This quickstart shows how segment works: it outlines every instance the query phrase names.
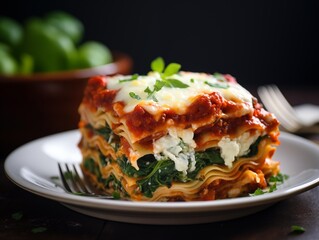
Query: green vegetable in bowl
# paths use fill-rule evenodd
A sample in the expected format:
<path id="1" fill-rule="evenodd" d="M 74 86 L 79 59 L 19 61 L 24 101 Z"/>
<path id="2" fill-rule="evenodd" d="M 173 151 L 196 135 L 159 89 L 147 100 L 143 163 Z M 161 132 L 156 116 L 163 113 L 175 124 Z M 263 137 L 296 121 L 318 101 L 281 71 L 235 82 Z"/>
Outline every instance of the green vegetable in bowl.
<path id="1" fill-rule="evenodd" d="M 79 46 L 79 47 L 76 53 L 75 51 L 72 58 L 71 63 L 72 68 L 88 68 L 97 66 L 105 64 L 112 62 L 112 55 L 110 50 L 104 45 L 98 42 L 94 41 L 88 41 Z"/>
<path id="2" fill-rule="evenodd" d="M 5 44 L 0 42 L 0 74 L 6 75 L 21 74 L 28 74 L 33 72 L 33 65 L 34 65 L 32 56 L 28 54 L 24 53 L 18 58 L 17 58 L 12 54 L 12 50 L 9 46 Z"/>
<path id="3" fill-rule="evenodd" d="M 47 72 L 65 70 L 70 58 L 71 53 L 75 50 L 75 46 L 70 38 L 63 34 L 54 27 L 44 22 L 37 18 L 33 18 L 26 23 L 24 40 L 21 48 L 23 53 L 26 53 L 32 56 L 34 60 L 35 71 L 40 72 Z"/>
<path id="4" fill-rule="evenodd" d="M 3 52 L 10 53 L 11 49 L 10 48 L 7 44 L 0 42 L 0 53 Z"/>
<path id="5" fill-rule="evenodd" d="M 74 44 L 78 44 L 82 38 L 83 36 L 84 31 L 84 27 L 81 21 L 69 14 L 61 11 L 55 11 L 47 14 L 44 19 L 47 23 L 55 27 L 70 38 L 73 42 Z"/>
<path id="6" fill-rule="evenodd" d="M 19 74 L 29 74 L 33 72 L 34 66 L 34 61 L 33 57 L 29 54 L 23 53 L 20 57 L 20 63 L 19 70 Z"/>
<path id="7" fill-rule="evenodd" d="M 0 73 L 4 75 L 10 75 L 15 74 L 17 73 L 18 65 L 16 61 L 11 55 L 10 53 L 3 51 L 0 48 Z"/>
<path id="8" fill-rule="evenodd" d="M 16 46 L 21 42 L 23 34 L 23 29 L 21 25 L 16 21 L 10 18 L 0 16 L 0 42 L 7 44 L 11 46 Z"/>
<path id="9" fill-rule="evenodd" d="M 29 74 L 40 72 L 53 72 L 77 69 L 94 67 L 107 64 L 113 61 L 111 51 L 103 43 L 96 41 L 91 41 L 83 42 L 82 40 L 84 33 L 84 26 L 80 20 L 68 13 L 61 11 L 52 11 L 41 17 L 32 17 L 26 20 L 23 25 L 14 20 L 7 17 L 0 17 L 0 53 L 3 55 L 1 60 L 0 75 Z"/>

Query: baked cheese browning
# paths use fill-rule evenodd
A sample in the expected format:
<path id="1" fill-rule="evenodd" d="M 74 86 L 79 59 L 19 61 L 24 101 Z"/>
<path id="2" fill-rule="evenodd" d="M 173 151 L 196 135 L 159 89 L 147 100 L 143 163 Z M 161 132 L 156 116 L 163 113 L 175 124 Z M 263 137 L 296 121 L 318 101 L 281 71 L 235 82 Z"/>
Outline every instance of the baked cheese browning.
<path id="1" fill-rule="evenodd" d="M 272 113 L 267 112 L 249 92 L 243 88 L 229 75 L 217 76 L 204 73 L 179 72 L 165 78 L 155 71 L 145 76 L 95 76 L 89 80 L 79 111 L 81 118 L 79 125 L 82 136 L 79 146 L 83 156 L 82 168 L 85 175 L 98 187 L 107 193 L 115 195 L 121 198 L 136 201 L 187 201 L 210 200 L 244 196 L 259 188 L 263 189 L 268 187 L 268 177 L 279 174 L 279 162 L 271 159 L 279 143 L 279 123 Z"/>

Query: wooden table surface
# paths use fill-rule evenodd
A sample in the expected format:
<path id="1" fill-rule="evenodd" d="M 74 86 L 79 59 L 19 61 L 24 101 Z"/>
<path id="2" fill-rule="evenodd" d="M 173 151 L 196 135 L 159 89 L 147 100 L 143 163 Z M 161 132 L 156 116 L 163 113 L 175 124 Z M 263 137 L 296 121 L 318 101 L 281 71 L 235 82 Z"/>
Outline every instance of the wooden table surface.
<path id="1" fill-rule="evenodd" d="M 204 224 L 188 225 L 148 225 L 124 223 L 104 220 L 84 215 L 71 210 L 58 202 L 31 193 L 13 184 L 6 176 L 4 170 L 4 161 L 7 156 L 1 156 L 0 163 L 0 239 L 60 239 L 74 239 L 78 240 L 83 239 L 152 239 L 196 239 L 204 234 L 209 239 L 319 239 L 319 188 L 316 187 L 308 191 L 277 203 L 255 214 L 232 220 Z M 284 92 L 290 101 L 296 104 L 311 102 L 319 105 L 319 91 L 312 89 L 307 91 L 293 90 Z M 290 232 L 292 224 L 302 226 L 306 231 L 298 234 Z M 318 143 L 319 135 L 307 135 L 306 137 Z"/>

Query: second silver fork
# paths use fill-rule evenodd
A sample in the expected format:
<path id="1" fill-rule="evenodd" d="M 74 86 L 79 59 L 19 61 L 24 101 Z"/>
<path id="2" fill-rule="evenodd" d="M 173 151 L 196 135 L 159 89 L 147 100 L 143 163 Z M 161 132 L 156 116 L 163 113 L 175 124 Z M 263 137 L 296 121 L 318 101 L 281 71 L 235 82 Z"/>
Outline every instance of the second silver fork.
<path id="1" fill-rule="evenodd" d="M 302 133 L 319 132 L 319 126 L 315 124 L 305 124 L 303 120 L 299 118 L 297 113 L 293 107 L 290 104 L 276 85 L 267 85 L 263 86 L 260 86 L 257 90 L 259 96 L 263 104 L 269 112 L 273 113 L 281 123 L 281 127 L 285 130 L 294 133 Z"/>

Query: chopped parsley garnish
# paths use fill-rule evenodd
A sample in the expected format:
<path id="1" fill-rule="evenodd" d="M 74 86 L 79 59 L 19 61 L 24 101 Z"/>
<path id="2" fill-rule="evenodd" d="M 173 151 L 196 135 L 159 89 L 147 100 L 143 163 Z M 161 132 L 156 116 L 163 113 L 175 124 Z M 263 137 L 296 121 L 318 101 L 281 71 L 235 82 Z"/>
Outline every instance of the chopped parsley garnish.
<path id="1" fill-rule="evenodd" d="M 11 215 L 11 218 L 17 221 L 21 220 L 23 216 L 23 214 L 20 210 L 19 212 L 16 212 Z"/>
<path id="2" fill-rule="evenodd" d="M 135 93 L 134 92 L 130 92 L 129 94 L 131 98 L 138 100 L 141 100 L 141 97 Z"/>
<path id="3" fill-rule="evenodd" d="M 249 195 L 252 196 L 256 196 L 261 195 L 265 193 L 262 189 L 258 188 L 254 191 L 255 192 Z"/>
<path id="4" fill-rule="evenodd" d="M 212 75 L 218 80 L 223 82 L 227 82 L 227 81 L 223 74 L 217 72 Z"/>
<path id="5" fill-rule="evenodd" d="M 177 88 L 186 88 L 190 86 L 184 83 L 179 80 L 171 78 L 169 77 L 179 72 L 181 65 L 177 63 L 171 63 L 167 66 L 165 68 L 165 63 L 163 59 L 164 58 L 159 57 L 157 58 L 151 62 L 151 67 L 152 71 L 157 72 L 160 74 L 161 78 L 160 80 L 157 80 L 154 86 L 154 91 L 153 89 L 152 94 L 162 89 L 162 87 Z"/>
<path id="6" fill-rule="evenodd" d="M 174 79 L 165 79 L 164 84 L 165 82 L 165 87 L 174 88 L 186 88 L 190 86 L 178 80 Z"/>
<path id="7" fill-rule="evenodd" d="M 275 176 L 271 176 L 268 180 L 268 182 L 269 188 L 265 189 L 265 190 L 258 188 L 256 189 L 254 193 L 249 194 L 249 196 L 254 196 L 261 195 L 265 193 L 269 193 L 273 192 L 277 190 L 277 184 L 281 184 L 286 180 L 290 177 L 289 176 L 285 174 L 279 173 Z"/>
<path id="8" fill-rule="evenodd" d="M 224 84 L 216 83 L 211 83 L 207 81 L 204 82 L 204 83 L 211 87 L 218 88 L 226 89 L 230 86 L 226 83 Z"/>
<path id="9" fill-rule="evenodd" d="M 138 79 L 139 75 L 138 74 L 134 74 L 129 78 L 119 80 L 119 83 L 133 81 Z"/>
<path id="10" fill-rule="evenodd" d="M 153 90 L 152 90 L 148 87 L 143 91 L 148 94 L 147 98 L 150 99 L 151 99 L 156 102 L 158 102 L 158 101 L 154 95 L 155 93 L 159 91 L 164 87 L 165 83 L 165 82 L 159 80 L 155 80 L 157 81 L 155 82 Z"/>
<path id="11" fill-rule="evenodd" d="M 206 81 L 204 83 L 211 87 L 218 88 L 226 89 L 229 88 L 229 85 L 226 79 L 223 74 L 219 73 L 214 73 L 213 75 L 217 80 L 218 82 L 217 83 L 213 83 Z"/>
<path id="12" fill-rule="evenodd" d="M 165 63 L 163 59 L 163 58 L 159 57 L 157 58 L 151 62 L 151 67 L 152 71 L 160 73 L 161 79 L 157 79 L 152 90 L 149 86 L 143 91 L 148 94 L 146 98 L 151 99 L 157 102 L 158 101 L 155 96 L 155 93 L 159 91 L 164 87 L 173 88 L 186 88 L 190 86 L 181 81 L 170 77 L 173 75 L 179 72 L 181 65 L 177 63 L 171 63 L 167 66 L 165 68 Z"/>
<path id="13" fill-rule="evenodd" d="M 277 190 L 277 184 L 276 183 L 272 185 L 270 185 L 269 190 L 268 192 L 271 193 L 269 192 L 273 192 Z"/>
<path id="14" fill-rule="evenodd" d="M 275 176 L 271 176 L 269 180 L 269 182 L 274 183 L 282 183 L 290 177 L 288 175 L 279 173 L 279 174 Z"/>
<path id="15" fill-rule="evenodd" d="M 159 73 L 161 79 L 157 79 L 153 87 L 154 88 L 148 86 L 144 91 L 147 95 L 147 99 L 150 99 L 156 102 L 158 102 L 157 98 L 155 97 L 155 93 L 160 91 L 163 87 L 172 88 L 187 88 L 190 86 L 189 85 L 177 79 L 172 78 L 173 75 L 178 73 L 180 71 L 181 65 L 177 63 L 171 63 L 166 66 L 164 61 L 162 57 L 158 57 L 151 62 L 151 71 Z M 119 80 L 119 83 L 128 82 L 133 81 L 138 79 L 139 75 L 138 74 L 134 74 L 128 78 L 126 78 Z M 129 95 L 134 99 L 141 100 L 141 97 L 135 93 L 130 91 Z M 194 83 L 194 80 L 190 81 Z"/>
<path id="16" fill-rule="evenodd" d="M 292 225 L 291 228 L 291 232 L 294 233 L 301 233 L 305 232 L 305 228 L 302 227 L 297 225 Z"/>

